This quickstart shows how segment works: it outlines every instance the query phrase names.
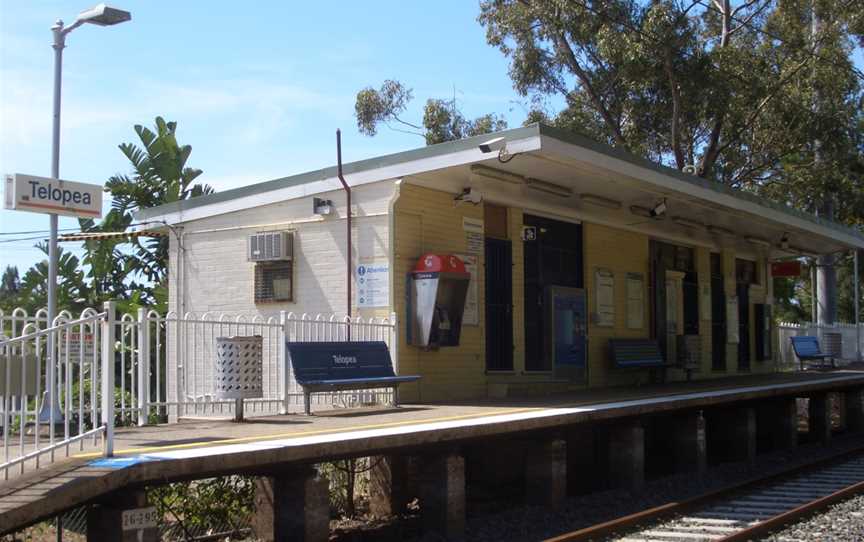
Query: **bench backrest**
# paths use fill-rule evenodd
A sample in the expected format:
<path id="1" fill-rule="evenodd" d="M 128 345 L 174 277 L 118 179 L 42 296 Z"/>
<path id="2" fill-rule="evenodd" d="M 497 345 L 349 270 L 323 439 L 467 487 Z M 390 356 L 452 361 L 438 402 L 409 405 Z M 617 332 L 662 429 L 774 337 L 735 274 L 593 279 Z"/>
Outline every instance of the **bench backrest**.
<path id="1" fill-rule="evenodd" d="M 794 351 L 799 358 L 818 357 L 823 355 L 817 337 L 813 336 L 794 336 L 790 338 Z"/>
<path id="2" fill-rule="evenodd" d="M 657 367 L 665 365 L 665 361 L 660 350 L 658 341 L 651 339 L 609 339 L 609 346 L 610 356 L 616 368 L 649 367 Z"/>
<path id="3" fill-rule="evenodd" d="M 286 349 L 296 380 L 300 383 L 326 380 L 378 378 L 395 376 L 388 348 L 382 340 L 372 342 L 286 342 Z"/>

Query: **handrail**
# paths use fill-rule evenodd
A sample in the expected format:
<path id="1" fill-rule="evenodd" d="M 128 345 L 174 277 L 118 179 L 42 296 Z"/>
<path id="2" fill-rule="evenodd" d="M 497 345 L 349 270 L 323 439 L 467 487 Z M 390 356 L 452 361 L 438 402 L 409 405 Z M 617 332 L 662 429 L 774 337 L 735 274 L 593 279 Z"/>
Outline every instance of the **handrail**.
<path id="1" fill-rule="evenodd" d="M 4 340 L 0 340 L 0 347 L 10 345 L 14 343 L 22 342 L 39 337 L 47 335 L 51 333 L 62 329 L 93 322 L 106 317 L 107 313 L 103 312 L 88 317 L 75 320 L 65 321 L 61 324 L 49 328 L 41 329 L 35 332 L 9 339 Z"/>
<path id="2" fill-rule="evenodd" d="M 102 425 L 98 427 L 56 443 L 33 451 L 4 463 L 0 464 L 0 468 L 4 473 L 4 480 L 9 480 L 9 470 L 18 464 L 22 464 L 20 472 L 24 473 L 24 463 L 33 459 L 37 459 L 37 469 L 38 467 L 38 457 L 64 447 L 66 447 L 68 457 L 68 447 L 80 441 L 98 434 L 102 436 L 104 445 L 105 433 L 107 429 L 106 425 Z"/>

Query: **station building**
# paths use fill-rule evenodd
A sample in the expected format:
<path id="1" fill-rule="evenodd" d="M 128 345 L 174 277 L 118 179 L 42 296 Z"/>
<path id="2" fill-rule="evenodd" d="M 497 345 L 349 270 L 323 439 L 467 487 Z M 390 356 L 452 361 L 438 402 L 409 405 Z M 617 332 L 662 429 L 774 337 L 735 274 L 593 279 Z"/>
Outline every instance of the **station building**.
<path id="1" fill-rule="evenodd" d="M 348 281 L 353 289 L 353 316 L 397 318 L 400 340 L 393 352 L 399 373 L 422 375 L 418 383 L 400 387 L 400 400 L 428 402 L 537 394 L 613 386 L 637 386 L 661 377 L 668 381 L 771 372 L 777 369 L 777 335 L 772 325 L 772 263 L 864 247 L 864 237 L 856 231 L 683 172 L 664 167 L 571 133 L 538 124 L 346 164 L 343 174 L 353 193 L 350 211 L 335 167 L 255 184 L 138 212 L 139 222 L 163 222 L 170 231 L 169 310 L 181 313 L 231 312 L 270 317 L 285 311 L 307 315 L 345 313 Z M 459 257 L 471 277 L 462 315 L 458 346 L 417 347 L 413 330 L 412 273 L 427 254 Z M 654 338 L 670 366 L 663 371 L 615 367 L 609 355 L 610 338 Z M 346 217 L 352 216 L 351 266 L 348 272 Z M 562 344 L 572 355 L 560 356 Z"/>

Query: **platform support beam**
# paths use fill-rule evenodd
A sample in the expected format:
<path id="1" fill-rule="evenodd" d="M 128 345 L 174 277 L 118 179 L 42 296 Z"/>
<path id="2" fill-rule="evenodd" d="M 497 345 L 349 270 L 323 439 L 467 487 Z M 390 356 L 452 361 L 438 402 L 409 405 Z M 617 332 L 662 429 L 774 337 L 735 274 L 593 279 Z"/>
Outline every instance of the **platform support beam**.
<path id="1" fill-rule="evenodd" d="M 831 437 L 831 402 L 828 393 L 819 393 L 811 396 L 809 402 L 809 432 L 812 438 L 823 444 L 829 444 Z"/>
<path id="2" fill-rule="evenodd" d="M 327 541 L 329 537 L 329 484 L 327 478 L 321 475 L 312 467 L 287 468 L 277 473 L 257 478 L 255 498 L 256 511 L 253 521 L 253 529 L 257 540 L 268 542 L 284 541 L 311 542 Z"/>
<path id="3" fill-rule="evenodd" d="M 554 510 L 558 509 L 564 504 L 567 493 L 567 444 L 565 440 L 560 438 L 533 441 L 527 448 L 525 458 L 525 480 L 526 500 L 528 504 L 541 506 L 545 508 Z"/>
<path id="4" fill-rule="evenodd" d="M 608 428 L 608 456 L 609 468 L 608 475 L 610 486 L 614 488 L 627 488 L 633 490 L 640 490 L 645 484 L 645 432 L 643 426 L 637 421 L 623 421 Z"/>
<path id="5" fill-rule="evenodd" d="M 787 397 L 766 401 L 761 407 L 763 414 L 760 418 L 758 431 L 764 434 L 772 449 L 789 449 L 797 447 L 798 441 L 798 413 L 796 397 Z"/>
<path id="6" fill-rule="evenodd" d="M 124 511 L 148 508 L 146 492 L 142 489 L 120 491 L 110 494 L 98 503 L 89 506 L 87 510 L 87 542 L 155 542 L 159 540 L 159 527 L 137 530 L 123 530 L 122 516 Z"/>
<path id="7" fill-rule="evenodd" d="M 705 474 L 707 467 L 707 455 L 706 424 L 701 410 L 683 413 L 675 418 L 673 423 L 674 427 L 673 438 L 674 442 L 675 466 L 677 471 L 689 472 L 694 473 L 701 479 Z"/>
<path id="8" fill-rule="evenodd" d="M 417 458 L 419 464 L 421 521 L 425 533 L 440 536 L 448 540 L 459 540 L 464 537 L 466 517 L 466 506 L 465 459 L 459 452 L 452 450 L 423 454 Z"/>
<path id="9" fill-rule="evenodd" d="M 383 517 L 399 515 L 405 512 L 407 505 L 412 497 L 409 493 L 409 476 L 408 469 L 409 457 L 402 455 L 387 455 L 373 458 L 373 464 L 370 471 L 370 511 L 374 516 Z"/>
<path id="10" fill-rule="evenodd" d="M 864 432 L 864 388 L 858 388 L 844 391 L 845 416 L 846 428 L 849 432 L 853 432 L 857 433 Z"/>

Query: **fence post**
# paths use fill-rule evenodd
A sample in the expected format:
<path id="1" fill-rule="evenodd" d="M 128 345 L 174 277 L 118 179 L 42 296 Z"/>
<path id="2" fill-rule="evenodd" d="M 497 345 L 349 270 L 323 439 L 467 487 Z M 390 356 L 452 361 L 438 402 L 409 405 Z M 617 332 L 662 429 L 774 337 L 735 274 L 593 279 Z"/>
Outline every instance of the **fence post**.
<path id="1" fill-rule="evenodd" d="M 396 312 L 391 312 L 390 315 L 391 333 L 390 331 L 391 340 L 389 345 L 395 374 L 399 375 L 399 324 Z"/>
<path id="2" fill-rule="evenodd" d="M 114 393 L 115 383 L 114 350 L 116 317 L 115 312 L 115 301 L 106 301 L 103 306 L 106 315 L 102 323 L 102 380 L 101 384 L 102 396 L 102 422 L 105 427 L 105 433 L 103 443 L 103 456 L 108 457 L 113 457 L 114 419 L 114 412 L 115 404 Z"/>
<path id="3" fill-rule="evenodd" d="M 146 308 L 139 308 L 137 314 L 138 335 L 137 333 L 138 343 L 137 347 L 138 351 L 138 388 L 137 392 L 138 400 L 138 426 L 143 426 L 147 424 L 149 414 L 150 378 L 150 328 Z"/>
<path id="4" fill-rule="evenodd" d="M 283 310 L 280 313 L 280 318 L 279 339 L 280 343 L 278 348 L 279 356 L 277 363 L 282 365 L 283 371 L 283 385 L 281 401 L 282 405 L 280 408 L 279 413 L 283 415 L 288 414 L 290 403 L 289 387 L 291 380 L 291 369 L 287 360 L 287 352 L 286 345 L 288 334 L 288 323 L 287 312 Z"/>

